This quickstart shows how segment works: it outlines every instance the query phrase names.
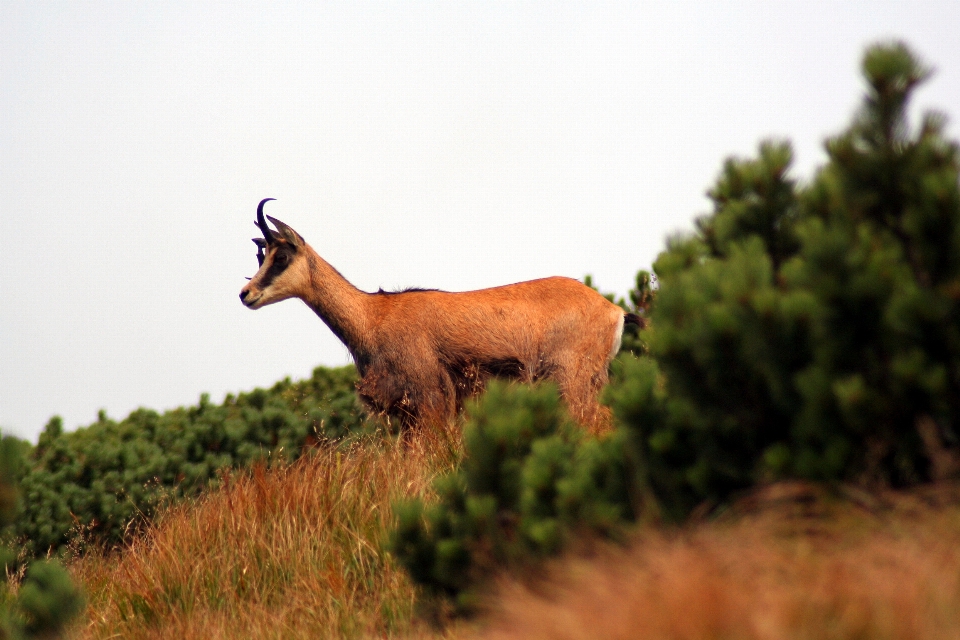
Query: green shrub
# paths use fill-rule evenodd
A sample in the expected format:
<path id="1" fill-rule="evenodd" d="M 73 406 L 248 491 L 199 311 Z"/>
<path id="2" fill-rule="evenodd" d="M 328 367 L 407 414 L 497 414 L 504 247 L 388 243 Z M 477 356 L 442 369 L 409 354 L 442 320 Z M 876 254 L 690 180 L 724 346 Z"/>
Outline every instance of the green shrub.
<path id="1" fill-rule="evenodd" d="M 15 553 L 9 548 L 0 548 L 0 565 L 4 570 L 4 579 L 0 587 L 0 638 L 21 639 L 58 637 L 68 622 L 78 614 L 83 605 L 83 598 L 62 566 L 51 560 L 39 560 L 31 562 L 25 569 L 24 576 L 17 589 L 11 590 L 8 576 L 14 572 L 18 560 Z M 29 443 L 7 436 L 0 438 L 0 525 L 7 526 L 16 518 L 18 505 L 16 479 L 23 474 L 26 464 L 24 457 L 30 451 Z"/>
<path id="2" fill-rule="evenodd" d="M 437 501 L 428 504 L 418 499 L 397 505 L 399 522 L 390 547 L 418 583 L 437 595 L 456 596 L 460 606 L 470 608 L 473 594 L 469 589 L 499 567 L 530 567 L 533 562 L 558 551 L 578 528 L 611 532 L 632 515 L 621 437 L 599 440 L 586 437 L 582 429 L 570 420 L 554 386 L 546 384 L 530 387 L 494 382 L 478 402 L 468 407 L 464 433 L 464 447 L 469 453 L 460 468 L 436 481 Z"/>
<path id="3" fill-rule="evenodd" d="M 670 444 L 663 449 L 684 471 L 674 490 L 687 494 L 685 501 L 724 500 L 730 493 L 762 480 L 784 477 L 904 485 L 933 478 L 929 446 L 955 448 L 960 417 L 960 199 L 957 146 L 942 137 L 943 117 L 927 114 L 916 132 L 910 130 L 906 109 L 911 91 L 928 74 L 901 43 L 871 47 L 863 59 L 869 94 L 849 130 L 827 142 L 829 162 L 806 188 L 798 189 L 786 174 L 791 155 L 788 144 L 765 143 L 756 161 L 728 161 L 712 196 L 715 213 L 699 221 L 696 236 L 673 240 L 654 266 L 663 285 L 654 309 L 650 348 L 665 375 L 671 417 L 647 436 Z"/>

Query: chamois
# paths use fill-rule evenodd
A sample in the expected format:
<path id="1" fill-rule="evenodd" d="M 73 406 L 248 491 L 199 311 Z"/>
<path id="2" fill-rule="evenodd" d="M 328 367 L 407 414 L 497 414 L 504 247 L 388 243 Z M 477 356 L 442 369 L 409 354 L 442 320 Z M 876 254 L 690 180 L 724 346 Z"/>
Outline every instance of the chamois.
<path id="1" fill-rule="evenodd" d="M 465 399 L 480 392 L 486 380 L 495 375 L 530 382 L 545 378 L 555 381 L 572 416 L 587 428 L 601 429 L 609 420 L 609 412 L 596 398 L 608 379 L 608 365 L 619 349 L 625 321 L 640 324 L 642 319 L 624 311 L 584 284 L 570 278 L 553 277 L 469 292 L 410 289 L 406 291 L 366 293 L 356 288 L 318 254 L 291 227 L 268 215 L 276 230 L 269 229 L 262 210 L 269 197 L 259 203 L 256 223 L 264 237 L 256 239 L 260 269 L 240 291 L 241 302 L 252 310 L 293 297 L 304 301 L 347 347 L 356 364 L 360 379 L 357 385 L 358 396 L 376 413 L 398 418 L 402 429 L 448 423 L 459 413 Z"/>

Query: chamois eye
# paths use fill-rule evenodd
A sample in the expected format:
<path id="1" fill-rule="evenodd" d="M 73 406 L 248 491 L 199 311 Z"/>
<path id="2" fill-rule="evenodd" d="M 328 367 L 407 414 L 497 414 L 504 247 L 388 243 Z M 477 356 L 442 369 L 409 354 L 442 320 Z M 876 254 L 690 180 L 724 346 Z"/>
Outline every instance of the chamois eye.
<path id="1" fill-rule="evenodd" d="M 278 253 L 275 258 L 275 263 L 279 266 L 287 266 L 289 260 L 289 256 L 285 253 Z"/>

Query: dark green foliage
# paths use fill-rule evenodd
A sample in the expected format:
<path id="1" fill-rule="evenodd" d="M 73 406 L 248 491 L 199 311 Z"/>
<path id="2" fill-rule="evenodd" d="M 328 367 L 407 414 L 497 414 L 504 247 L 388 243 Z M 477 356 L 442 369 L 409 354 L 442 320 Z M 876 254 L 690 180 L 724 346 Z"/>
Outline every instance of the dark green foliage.
<path id="1" fill-rule="evenodd" d="M 49 638 L 59 636 L 66 624 L 82 610 L 84 600 L 77 588 L 73 585 L 68 574 L 60 564 L 52 560 L 36 560 L 31 563 L 27 569 L 25 577 L 19 588 L 17 606 L 23 637 Z"/>
<path id="2" fill-rule="evenodd" d="M 790 156 L 788 145 L 763 144 L 758 161 L 729 161 L 714 191 L 715 213 L 699 223 L 697 236 L 674 241 L 654 265 L 664 284 L 653 313 L 651 352 L 665 371 L 671 418 L 648 436 L 671 442 L 666 450 L 685 471 L 686 502 L 723 499 L 733 491 L 761 480 L 780 477 L 907 484 L 932 478 L 930 460 L 917 428 L 925 422 L 934 425 L 934 440 L 955 447 L 960 416 L 960 160 L 956 145 L 942 139 L 942 117 L 927 115 L 916 133 L 910 131 L 905 110 L 911 89 L 927 75 L 902 44 L 871 47 L 863 62 L 869 93 L 850 130 L 826 143 L 830 161 L 809 186 L 799 191 L 784 177 Z"/>
<path id="3" fill-rule="evenodd" d="M 559 551 L 573 532 L 581 528 L 599 531 L 612 530 L 631 514 L 621 438 L 599 440 L 587 438 L 580 427 L 569 419 L 554 387 L 547 384 L 530 387 L 493 382 L 479 402 L 469 408 L 464 431 L 465 449 L 470 453 L 458 470 L 437 480 L 437 501 L 428 505 L 417 499 L 397 506 L 399 520 L 391 548 L 417 581 L 435 593 L 458 597 L 459 606 L 470 607 L 473 595 L 468 589 L 498 567 L 529 567 L 532 562 Z"/>
<path id="4" fill-rule="evenodd" d="M 27 461 L 32 448 L 29 443 L 12 436 L 4 436 L 0 432 L 0 529 L 10 524 L 16 515 L 19 508 L 19 493 L 16 486 L 27 469 Z"/>
<path id="5" fill-rule="evenodd" d="M 943 117 L 928 114 L 915 132 L 907 125 L 908 94 L 928 74 L 902 44 L 869 48 L 863 63 L 869 94 L 849 130 L 828 142 L 829 163 L 803 188 L 787 175 L 792 155 L 789 143 L 763 143 L 755 160 L 728 160 L 710 194 L 715 211 L 697 221 L 695 235 L 672 238 L 654 266 L 660 284 L 654 301 L 649 277 L 641 271 L 631 304 L 650 312 L 651 328 L 636 338 L 635 358 L 621 352 L 605 397 L 620 426 L 612 436 L 598 440 L 576 434 L 559 418 L 548 390 L 495 390 L 472 413 L 465 432 L 464 468 L 439 480 L 437 505 L 403 504 L 394 548 L 415 579 L 431 591 L 469 600 L 472 587 L 496 569 L 525 567 L 564 547 L 575 530 L 615 539 L 625 526 L 639 519 L 683 520 L 695 509 L 706 511 L 756 484 L 783 478 L 903 486 L 960 472 L 960 152 L 942 136 Z"/>
<path id="6" fill-rule="evenodd" d="M 24 511 L 14 530 L 34 556 L 63 546 L 77 533 L 96 543 L 117 544 L 141 520 L 150 516 L 162 500 L 195 494 L 217 478 L 221 469 L 246 465 L 259 460 L 292 460 L 317 440 L 341 438 L 365 423 L 354 393 L 355 372 L 352 366 L 338 369 L 317 368 L 310 379 L 294 383 L 284 379 L 269 390 L 260 389 L 227 398 L 221 405 L 212 404 L 205 393 L 197 405 L 161 413 L 141 408 L 117 423 L 101 412 L 98 422 L 66 434 L 59 418 L 52 418 L 41 435 L 22 481 Z"/>
<path id="7" fill-rule="evenodd" d="M 25 575 L 17 590 L 11 591 L 7 575 L 14 567 L 17 560 L 13 551 L 7 548 L 0 548 L 0 564 L 4 569 L 3 582 L 0 586 L 0 638 L 22 639 L 58 637 L 68 622 L 80 612 L 84 600 L 66 572 L 55 560 L 37 560 L 25 567 Z M 5 526 L 16 518 L 18 505 L 16 481 L 26 468 L 25 456 L 29 453 L 30 447 L 28 443 L 8 436 L 0 438 L 0 522 Z"/>

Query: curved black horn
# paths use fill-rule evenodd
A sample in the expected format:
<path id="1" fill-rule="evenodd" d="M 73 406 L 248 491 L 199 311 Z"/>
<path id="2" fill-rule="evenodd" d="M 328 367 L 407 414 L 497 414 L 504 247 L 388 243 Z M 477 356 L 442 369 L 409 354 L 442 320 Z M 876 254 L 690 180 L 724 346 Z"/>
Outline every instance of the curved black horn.
<path id="1" fill-rule="evenodd" d="M 263 209 L 266 202 L 276 200 L 273 198 L 265 198 L 259 203 L 257 213 L 257 225 L 263 234 L 266 241 L 269 242 L 273 239 L 273 233 L 269 228 L 264 218 Z"/>

